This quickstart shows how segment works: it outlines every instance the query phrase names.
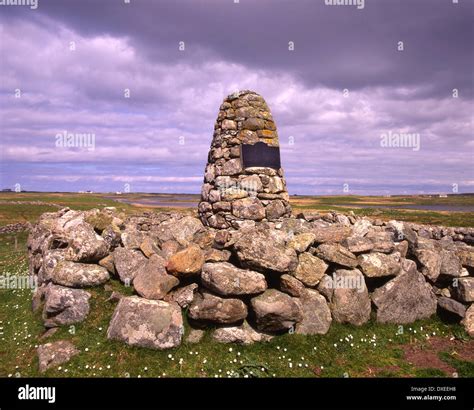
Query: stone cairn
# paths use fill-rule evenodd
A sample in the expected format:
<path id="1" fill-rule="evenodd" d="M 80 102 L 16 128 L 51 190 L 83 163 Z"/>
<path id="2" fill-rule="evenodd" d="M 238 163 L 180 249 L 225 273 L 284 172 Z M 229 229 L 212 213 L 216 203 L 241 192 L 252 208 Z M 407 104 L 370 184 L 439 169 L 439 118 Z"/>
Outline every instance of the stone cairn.
<path id="1" fill-rule="evenodd" d="M 87 320 L 92 294 L 88 289 L 101 286 L 110 294 L 109 303 L 116 305 L 107 332 L 108 338 L 143 347 L 165 349 L 199 341 L 207 327 L 212 327 L 212 338 L 218 342 L 247 344 L 266 341 L 285 332 L 304 334 L 326 334 L 333 321 L 360 326 L 371 319 L 380 323 L 407 324 L 436 314 L 462 323 L 470 336 L 474 338 L 474 228 L 451 228 L 366 218 L 332 212 L 326 214 L 304 213 L 289 216 L 284 198 L 268 200 L 284 202 L 285 212 L 276 221 L 266 213 L 272 202 L 264 203 L 266 217 L 250 218 L 239 212 L 241 200 L 260 200 L 246 196 L 230 202 L 232 213 L 219 214 L 218 209 L 203 214 L 201 204 L 199 215 L 161 212 L 127 216 L 111 207 L 86 211 L 65 209 L 42 215 L 30 232 L 28 246 L 30 274 L 37 286 L 33 296 L 33 309 L 41 312 L 46 331 L 43 341 L 58 328 Z M 38 351 L 41 372 L 66 361 L 80 352 L 67 340 L 40 345 Z M 254 93 L 244 92 L 227 100 L 221 108 L 230 111 L 233 102 L 248 101 L 244 108 L 253 109 L 249 102 L 258 101 L 263 108 L 264 101 Z M 248 176 L 260 179 L 263 192 L 273 185 L 270 178 L 278 176 L 284 188 L 282 175 L 247 174 L 246 171 L 232 176 L 238 181 Z M 235 131 L 244 132 L 245 115 L 235 114 Z M 133 289 L 134 296 L 125 296 L 119 290 L 119 282 Z M 228 150 L 229 157 L 214 163 L 212 168 L 225 167 L 232 159 Z M 187 316 L 191 329 L 186 335 L 183 316 Z M 218 218 L 230 225 L 208 223 Z"/>
<path id="2" fill-rule="evenodd" d="M 257 166 L 264 163 L 263 158 L 260 164 L 253 164 L 254 166 L 246 167 L 242 155 L 242 146 L 254 146 L 259 143 L 278 149 L 279 145 L 277 129 L 265 100 L 255 92 L 246 90 L 229 95 L 222 104 L 216 121 L 213 139 L 209 153 L 201 194 L 201 201 L 198 207 L 200 217 L 204 225 L 219 229 L 238 227 L 245 220 L 264 221 L 273 221 L 292 214 L 282 167 L 277 169 L 267 166 Z M 277 149 L 278 161 L 279 163 L 279 153 Z"/>

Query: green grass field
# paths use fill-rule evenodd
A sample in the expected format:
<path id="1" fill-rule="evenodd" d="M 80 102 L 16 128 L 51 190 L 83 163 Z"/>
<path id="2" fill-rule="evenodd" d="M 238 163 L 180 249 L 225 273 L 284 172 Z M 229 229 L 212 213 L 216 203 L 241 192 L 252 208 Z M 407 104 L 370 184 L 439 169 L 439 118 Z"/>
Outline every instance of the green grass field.
<path id="1" fill-rule="evenodd" d="M 48 371 L 42 376 L 51 377 L 417 377 L 425 376 L 474 377 L 474 341 L 469 339 L 461 325 L 444 323 L 436 318 L 418 322 L 404 327 L 377 324 L 372 321 L 361 327 L 333 323 L 328 334 L 321 336 L 307 336 L 292 334 L 276 337 L 270 342 L 248 346 L 226 345 L 213 342 L 209 330 L 200 344 L 191 345 L 186 343 L 175 349 L 160 351 L 131 347 L 119 342 L 107 340 L 106 331 L 115 305 L 107 300 L 109 293 L 102 287 L 88 289 L 92 295 L 90 315 L 86 321 L 73 327 L 62 328 L 46 341 L 65 339 L 73 341 L 81 353 L 65 365 Z M 38 340 L 44 331 L 40 315 L 31 313 L 31 290 L 0 289 L 0 377 L 16 377 L 39 376 L 35 347 L 46 342 Z M 26 232 L 15 234 L 0 234 L 0 275 L 27 275 Z M 79 195 L 48 195 L 22 194 L 23 201 L 42 201 L 60 204 L 76 209 L 84 209 L 113 204 L 129 213 L 143 210 L 105 200 L 101 196 Z M 22 206 L 4 204 L 0 211 L 0 225 L 26 220 L 33 221 L 43 212 L 55 210 L 29 204 Z M 130 294 L 132 290 L 113 279 L 110 284 L 122 293 Z M 2 194 L 0 200 L 7 200 Z"/>

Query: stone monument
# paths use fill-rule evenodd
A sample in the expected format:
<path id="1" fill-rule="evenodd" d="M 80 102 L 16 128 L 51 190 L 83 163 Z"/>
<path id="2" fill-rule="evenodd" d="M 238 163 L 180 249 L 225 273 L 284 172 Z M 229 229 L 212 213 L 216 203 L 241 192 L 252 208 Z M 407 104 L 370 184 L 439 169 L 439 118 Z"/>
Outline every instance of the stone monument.
<path id="1" fill-rule="evenodd" d="M 291 209 L 282 167 L 280 161 L 279 142 L 276 126 L 265 100 L 253 91 L 246 90 L 231 94 L 222 103 L 215 125 L 214 133 L 208 157 L 198 210 L 202 222 L 207 226 L 219 229 L 231 227 L 237 228 L 245 221 L 274 221 L 291 215 Z"/>

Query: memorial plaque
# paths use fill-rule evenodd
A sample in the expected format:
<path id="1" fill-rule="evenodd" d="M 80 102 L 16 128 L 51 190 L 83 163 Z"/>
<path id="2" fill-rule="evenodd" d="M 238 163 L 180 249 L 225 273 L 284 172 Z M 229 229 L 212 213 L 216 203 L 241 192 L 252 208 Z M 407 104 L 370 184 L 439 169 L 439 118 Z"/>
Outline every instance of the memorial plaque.
<path id="1" fill-rule="evenodd" d="M 253 145 L 247 144 L 241 144 L 241 152 L 242 164 L 244 168 L 255 167 L 266 167 L 270 168 L 277 169 L 281 168 L 279 146 L 270 146 L 263 142 L 259 142 Z"/>

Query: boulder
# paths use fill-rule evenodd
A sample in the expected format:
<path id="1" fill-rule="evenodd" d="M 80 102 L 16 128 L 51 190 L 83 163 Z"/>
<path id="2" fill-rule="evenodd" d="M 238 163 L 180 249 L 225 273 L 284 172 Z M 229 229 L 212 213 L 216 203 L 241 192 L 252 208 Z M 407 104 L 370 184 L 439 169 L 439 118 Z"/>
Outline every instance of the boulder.
<path id="1" fill-rule="evenodd" d="M 326 334 L 328 331 L 332 321 L 331 312 L 325 297 L 320 294 L 316 291 L 308 288 L 300 297 L 300 301 L 302 316 L 302 320 L 296 324 L 296 333 L 303 334 Z"/>
<path id="2" fill-rule="evenodd" d="M 251 299 L 251 306 L 255 315 L 256 324 L 258 329 L 267 332 L 285 331 L 291 328 L 302 319 L 302 315 L 300 307 L 296 299 L 275 289 L 269 289 L 262 294 Z"/>
<path id="3" fill-rule="evenodd" d="M 180 245 L 185 247 L 189 245 L 193 240 L 194 235 L 198 232 L 204 229 L 202 222 L 197 218 L 190 216 L 186 216 L 179 219 L 171 218 L 161 223 L 158 228 L 154 229 L 153 233 L 157 239 L 159 246 L 165 242 L 172 240 L 176 241 Z"/>
<path id="4" fill-rule="evenodd" d="M 352 235 L 352 230 L 350 227 L 340 226 L 329 226 L 325 227 L 321 226 L 315 226 L 311 232 L 315 234 L 315 243 L 336 243 L 340 242 L 346 238 Z"/>
<path id="5" fill-rule="evenodd" d="M 152 255 L 161 253 L 160 252 L 160 250 L 156 244 L 151 237 L 148 236 L 144 238 L 144 239 L 140 245 L 140 249 L 147 258 L 150 258 Z"/>
<path id="6" fill-rule="evenodd" d="M 166 261 L 161 257 L 156 254 L 152 254 L 149 260 L 138 268 L 137 272 L 133 280 L 133 284 L 134 288 L 139 295 L 147 299 L 162 299 L 175 287 L 179 284 L 179 280 L 174 276 L 168 274 L 165 267 Z"/>
<path id="7" fill-rule="evenodd" d="M 212 291 L 224 296 L 257 294 L 263 292 L 267 289 L 267 284 L 264 275 L 255 271 L 240 269 L 227 262 L 221 262 L 219 263 L 206 263 L 203 267 L 201 277 L 202 284 Z"/>
<path id="8" fill-rule="evenodd" d="M 345 267 L 349 267 L 354 268 L 358 265 L 358 261 L 356 256 L 348 250 L 342 246 L 338 244 L 322 244 L 317 247 L 315 251 L 316 256 L 328 262 L 332 262 Z"/>
<path id="9" fill-rule="evenodd" d="M 238 239 L 234 246 L 238 258 L 242 266 L 259 271 L 271 271 L 284 273 L 295 270 L 297 264 L 297 256 L 294 249 L 286 247 L 286 234 L 277 230 L 267 229 L 256 227 L 248 231 Z"/>
<path id="10" fill-rule="evenodd" d="M 68 362 L 74 356 L 80 353 L 80 352 L 71 342 L 63 340 L 54 342 L 48 343 L 38 346 L 37 351 L 38 358 L 39 364 L 39 372 L 42 373 L 51 368 L 56 367 L 60 365 Z"/>
<path id="11" fill-rule="evenodd" d="M 357 269 L 352 270 L 338 269 L 333 276 L 333 293 L 331 299 L 330 307 L 332 314 L 334 320 L 340 323 L 349 323 L 355 325 L 361 325 L 365 323 L 369 320 L 371 311 L 371 304 L 364 278 L 361 272 Z"/>
<path id="12" fill-rule="evenodd" d="M 114 250 L 113 254 L 115 269 L 119 277 L 122 282 L 130 284 L 133 280 L 138 269 L 141 265 L 145 264 L 147 260 L 145 256 L 140 251 L 119 247 Z"/>
<path id="13" fill-rule="evenodd" d="M 372 223 L 368 220 L 364 219 L 360 219 L 355 222 L 355 223 L 352 228 L 352 237 L 364 237 L 369 231 L 372 227 Z"/>
<path id="14" fill-rule="evenodd" d="M 421 271 L 426 277 L 432 281 L 436 281 L 441 271 L 441 257 L 439 252 L 434 250 L 424 249 L 416 249 L 415 254 L 419 262 L 422 267 Z"/>
<path id="15" fill-rule="evenodd" d="M 456 295 L 457 299 L 463 302 L 474 302 L 474 277 L 462 277 L 457 280 Z"/>
<path id="16" fill-rule="evenodd" d="M 411 261 L 406 261 L 403 268 L 403 272 L 372 293 L 372 300 L 376 308 L 376 321 L 383 323 L 391 323 L 404 324 L 411 323 L 420 319 L 425 319 L 436 313 L 437 301 L 432 289 L 421 273 L 416 270 L 416 265 Z"/>
<path id="17" fill-rule="evenodd" d="M 318 292 L 324 296 L 328 301 L 331 301 L 334 289 L 334 282 L 332 277 L 326 274 L 323 277 L 320 281 L 317 287 Z"/>
<path id="18" fill-rule="evenodd" d="M 184 333 L 183 321 L 180 308 L 177 304 L 154 300 L 148 300 L 134 296 L 121 298 L 113 314 L 107 333 L 109 339 L 122 341 L 132 346 L 137 346 L 158 349 L 166 349 L 176 347 L 180 344 Z"/>
<path id="19" fill-rule="evenodd" d="M 272 200 L 265 208 L 265 213 L 267 220 L 272 221 L 274 221 L 282 217 L 288 212 L 284 202 L 281 200 Z"/>
<path id="20" fill-rule="evenodd" d="M 305 252 L 314 242 L 316 238 L 316 234 L 309 232 L 304 232 L 306 233 L 301 233 L 296 235 L 288 242 L 288 246 L 292 248 L 296 251 L 300 253 Z"/>
<path id="21" fill-rule="evenodd" d="M 232 203 L 232 213 L 235 217 L 244 219 L 259 220 L 265 218 L 265 209 L 259 199 L 249 197 L 245 198 L 236 200 Z"/>
<path id="22" fill-rule="evenodd" d="M 370 251 L 375 247 L 373 242 L 370 238 L 364 237 L 355 237 L 351 236 L 351 237 L 345 239 L 340 243 L 351 252 L 356 253 L 366 252 Z"/>
<path id="23" fill-rule="evenodd" d="M 227 250 L 220 250 L 212 248 L 208 249 L 205 253 L 205 262 L 226 262 L 230 259 L 231 255 L 231 252 Z"/>
<path id="24" fill-rule="evenodd" d="M 185 309 L 193 302 L 195 294 L 199 286 L 195 283 L 192 283 L 186 286 L 175 289 L 177 290 L 172 291 L 164 297 L 164 300 L 168 302 L 176 302 L 181 308 Z"/>
<path id="25" fill-rule="evenodd" d="M 364 275 L 368 277 L 375 277 L 394 276 L 399 273 L 401 268 L 400 263 L 400 254 L 396 252 L 392 254 L 386 254 L 378 252 L 373 252 L 375 253 L 363 254 L 358 256 L 359 265 Z"/>
<path id="26" fill-rule="evenodd" d="M 238 322 L 246 318 L 248 313 L 246 305 L 241 300 L 232 298 L 222 298 L 205 291 L 196 294 L 188 312 L 190 318 L 195 320 L 206 321 L 222 324 L 230 324 Z"/>
<path id="27" fill-rule="evenodd" d="M 280 290 L 292 296 L 296 297 L 300 297 L 305 290 L 305 286 L 297 279 L 295 277 L 288 274 L 283 274 L 280 278 Z"/>
<path id="28" fill-rule="evenodd" d="M 73 324 L 83 321 L 87 316 L 89 312 L 89 300 L 91 296 L 88 292 L 78 289 L 73 289 L 56 285 L 49 285 L 45 292 L 45 301 L 42 315 L 45 327 L 54 327 Z"/>
<path id="29" fill-rule="evenodd" d="M 64 234 L 69 244 L 65 251 L 66 259 L 70 261 L 81 262 L 97 262 L 108 254 L 109 249 L 107 244 L 103 238 L 95 232 L 92 226 L 85 222 L 83 222 L 76 225 L 67 226 L 64 230 Z"/>
<path id="30" fill-rule="evenodd" d="M 459 277 L 461 273 L 462 267 L 461 261 L 459 257 L 455 251 L 446 250 L 442 250 L 440 254 L 441 261 L 440 272 L 441 275 L 445 275 L 453 277 Z"/>
<path id="31" fill-rule="evenodd" d="M 466 306 L 461 303 L 454 300 L 448 297 L 442 296 L 438 298 L 438 307 L 446 311 L 457 315 L 458 316 L 462 318 L 465 316 L 466 310 Z"/>
<path id="32" fill-rule="evenodd" d="M 262 342 L 271 340 L 273 336 L 262 333 L 255 330 L 245 321 L 239 326 L 235 326 L 220 328 L 216 329 L 213 333 L 213 339 L 221 343 L 236 343 L 245 345 L 249 345 L 258 342 Z"/>
<path id="33" fill-rule="evenodd" d="M 167 264 L 166 268 L 169 273 L 178 277 L 179 278 L 183 278 L 191 276 L 198 274 L 201 270 L 205 260 L 204 258 L 204 254 L 200 247 L 196 245 L 192 245 L 170 257 Z"/>
<path id="34" fill-rule="evenodd" d="M 311 287 L 316 286 L 327 270 L 328 266 L 323 260 L 316 257 L 307 252 L 303 252 L 305 253 L 300 254 L 298 260 L 298 265 L 294 273 L 295 278 L 301 281 L 305 285 Z"/>
<path id="35" fill-rule="evenodd" d="M 54 283 L 65 286 L 72 287 L 88 287 L 101 285 L 109 280 L 109 274 L 106 268 L 93 264 L 88 264 L 65 261 L 60 261 L 55 266 L 51 276 Z"/>

